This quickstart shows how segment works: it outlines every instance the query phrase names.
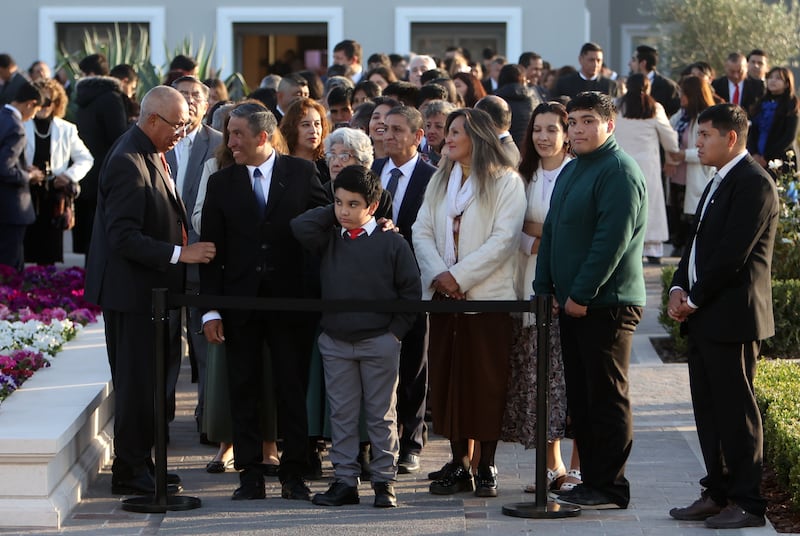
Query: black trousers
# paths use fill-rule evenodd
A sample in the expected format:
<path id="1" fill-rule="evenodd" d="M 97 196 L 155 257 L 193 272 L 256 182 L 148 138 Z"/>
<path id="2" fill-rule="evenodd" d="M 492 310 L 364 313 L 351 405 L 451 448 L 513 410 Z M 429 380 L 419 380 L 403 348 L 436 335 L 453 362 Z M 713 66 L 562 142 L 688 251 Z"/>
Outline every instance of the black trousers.
<path id="1" fill-rule="evenodd" d="M 397 397 L 397 419 L 400 430 L 400 454 L 419 454 L 422 449 L 426 426 L 424 419 L 428 386 L 427 331 L 427 315 L 420 313 L 411 329 L 404 338 L 402 342 L 399 367 L 399 383 Z"/>
<path id="2" fill-rule="evenodd" d="M 125 479 L 145 469 L 151 458 L 151 453 L 154 442 L 155 414 L 154 405 L 155 383 L 155 331 L 151 313 L 130 313 L 104 309 L 105 335 L 115 397 L 114 448 L 115 459 L 113 468 L 114 476 Z M 171 351 L 167 358 L 167 419 L 174 415 L 174 388 L 180 365 L 180 355 L 171 341 Z M 180 318 L 180 310 L 174 310 L 169 312 L 171 325 Z M 170 334 L 175 332 L 170 328 Z"/>
<path id="3" fill-rule="evenodd" d="M 27 225 L 4 224 L 0 224 L 0 264 L 9 266 L 21 272 L 24 267 L 24 239 Z"/>
<path id="4" fill-rule="evenodd" d="M 618 306 L 614 307 L 589 309 L 585 318 L 572 318 L 563 313 L 559 316 L 567 393 L 568 410 L 580 452 L 582 480 L 587 486 L 604 494 L 622 506 L 627 506 L 630 498 L 630 485 L 624 474 L 626 462 L 631 450 L 633 437 L 632 418 L 628 389 L 628 373 L 633 333 L 641 318 L 643 308 L 636 306 Z"/>
<path id="5" fill-rule="evenodd" d="M 308 427 L 306 407 L 306 397 L 311 350 L 314 333 L 315 319 L 302 313 L 253 312 L 244 323 L 234 323 L 223 319 L 224 324 L 233 430 L 234 455 L 236 468 L 243 471 L 240 476 L 243 483 L 251 479 L 260 479 L 262 474 L 257 465 L 262 463 L 262 435 L 258 407 L 262 398 L 264 353 L 267 348 L 270 352 L 278 414 L 278 422 L 283 444 L 279 476 L 282 482 L 289 476 L 300 476 L 308 472 Z"/>
<path id="6" fill-rule="evenodd" d="M 712 341 L 689 328 L 689 377 L 697 432 L 708 475 L 700 481 L 715 502 L 722 504 L 731 501 L 750 513 L 763 516 L 767 503 L 760 493 L 763 456 L 763 434 L 761 417 L 757 406 L 753 389 L 753 380 L 761 342 L 727 343 Z"/>

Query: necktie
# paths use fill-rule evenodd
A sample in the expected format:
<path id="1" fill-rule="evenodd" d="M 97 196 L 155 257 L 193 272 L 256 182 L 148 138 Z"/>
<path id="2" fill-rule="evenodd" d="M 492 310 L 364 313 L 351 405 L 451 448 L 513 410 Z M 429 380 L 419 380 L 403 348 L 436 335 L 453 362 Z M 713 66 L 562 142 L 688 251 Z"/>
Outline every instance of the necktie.
<path id="1" fill-rule="evenodd" d="M 393 168 L 390 172 L 390 178 L 387 185 L 386 189 L 392 196 L 394 199 L 398 187 L 399 179 L 403 174 L 399 168 Z"/>
<path id="2" fill-rule="evenodd" d="M 181 141 L 180 157 L 177 165 L 178 165 L 176 180 L 176 190 L 181 197 L 182 197 L 189 157 L 191 152 L 192 142 L 189 137 L 184 137 Z"/>
<path id="3" fill-rule="evenodd" d="M 740 105 L 740 95 L 739 84 L 735 84 L 735 88 L 732 101 L 733 104 Z"/>
<path id="4" fill-rule="evenodd" d="M 723 178 L 717 173 L 714 177 L 704 202 L 702 210 L 700 214 L 700 220 L 698 221 L 690 252 L 688 267 L 689 269 L 689 287 L 691 289 L 697 280 L 696 259 L 696 250 L 697 232 L 702 224 L 702 220 L 714 194 L 718 188 Z"/>
<path id="5" fill-rule="evenodd" d="M 166 160 L 164 153 L 159 153 L 160 158 L 165 172 L 167 176 L 167 183 L 173 196 L 177 199 L 174 185 L 171 180 L 169 170 L 169 166 Z M 180 221 L 181 230 L 182 238 L 182 246 L 186 246 L 188 243 L 188 236 L 186 228 L 182 221 Z"/>
<path id="6" fill-rule="evenodd" d="M 264 218 L 266 210 L 266 200 L 263 189 L 263 175 L 258 167 L 253 171 L 253 187 L 258 207 L 260 220 Z"/>
<path id="7" fill-rule="evenodd" d="M 364 229 L 362 228 L 354 228 L 356 229 L 351 229 L 347 230 L 350 239 L 354 240 L 360 236 L 364 231 Z"/>

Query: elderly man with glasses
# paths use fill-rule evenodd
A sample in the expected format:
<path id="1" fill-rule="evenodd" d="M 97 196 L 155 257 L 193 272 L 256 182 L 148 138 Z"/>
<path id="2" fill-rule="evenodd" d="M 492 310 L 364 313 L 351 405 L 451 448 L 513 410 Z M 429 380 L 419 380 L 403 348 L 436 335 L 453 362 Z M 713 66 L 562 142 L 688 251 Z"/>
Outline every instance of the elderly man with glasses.
<path id="1" fill-rule="evenodd" d="M 101 306 L 104 314 L 106 342 L 115 394 L 114 461 L 112 468 L 112 494 L 155 494 L 151 453 L 154 443 L 154 397 L 155 343 L 151 317 L 152 288 L 167 288 L 172 292 L 183 292 L 186 264 L 207 263 L 216 255 L 214 244 L 199 242 L 188 244 L 188 222 L 184 208 L 170 177 L 164 153 L 170 151 L 184 135 L 191 116 L 184 98 L 176 89 L 158 85 L 143 98 L 140 118 L 121 138 L 109 154 L 101 170 L 98 185 L 97 208 L 88 260 L 85 292 L 87 299 Z M 174 492 L 179 481 L 176 474 L 167 478 Z"/>

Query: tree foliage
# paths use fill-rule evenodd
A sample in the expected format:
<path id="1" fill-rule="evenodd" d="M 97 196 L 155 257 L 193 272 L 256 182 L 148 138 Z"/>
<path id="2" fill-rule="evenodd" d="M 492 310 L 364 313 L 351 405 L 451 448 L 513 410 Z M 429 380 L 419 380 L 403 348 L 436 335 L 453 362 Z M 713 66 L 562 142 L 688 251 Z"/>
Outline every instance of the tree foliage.
<path id="1" fill-rule="evenodd" d="M 800 46 L 800 7 L 797 0 L 780 0 L 768 2 L 761 0 L 652 0 L 652 13 L 657 21 L 659 49 L 665 57 L 670 58 L 670 67 L 677 71 L 696 61 L 706 61 L 720 71 L 728 54 L 735 51 L 746 54 L 753 49 L 762 49 L 768 54 L 771 65 L 786 65 L 797 57 Z"/>

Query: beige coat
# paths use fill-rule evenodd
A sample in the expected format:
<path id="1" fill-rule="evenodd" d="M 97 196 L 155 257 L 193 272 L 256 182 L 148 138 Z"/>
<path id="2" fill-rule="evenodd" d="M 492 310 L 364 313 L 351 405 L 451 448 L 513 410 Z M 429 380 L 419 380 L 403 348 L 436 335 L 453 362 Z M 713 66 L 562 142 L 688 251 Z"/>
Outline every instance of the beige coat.
<path id="1" fill-rule="evenodd" d="M 515 300 L 515 274 L 520 236 L 526 208 L 525 190 L 522 179 L 515 171 L 510 169 L 498 179 L 496 200 L 491 206 L 481 207 L 475 198 L 468 204 L 462 215 L 457 246 L 459 261 L 448 269 L 444 261 L 447 210 L 444 198 L 436 202 L 432 200 L 433 181 L 429 186 L 413 228 L 413 243 L 421 274 L 423 299 L 431 299 L 433 292 L 431 285 L 435 276 L 449 270 L 469 300 Z"/>

